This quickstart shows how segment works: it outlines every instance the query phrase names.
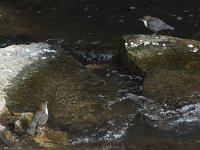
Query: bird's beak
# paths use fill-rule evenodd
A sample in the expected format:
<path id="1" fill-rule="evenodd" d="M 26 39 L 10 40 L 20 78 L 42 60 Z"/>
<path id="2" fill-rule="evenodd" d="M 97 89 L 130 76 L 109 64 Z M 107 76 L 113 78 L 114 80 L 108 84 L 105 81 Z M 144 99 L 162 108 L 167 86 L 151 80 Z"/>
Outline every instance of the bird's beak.
<path id="1" fill-rule="evenodd" d="M 143 19 L 139 19 L 139 21 L 143 21 Z"/>

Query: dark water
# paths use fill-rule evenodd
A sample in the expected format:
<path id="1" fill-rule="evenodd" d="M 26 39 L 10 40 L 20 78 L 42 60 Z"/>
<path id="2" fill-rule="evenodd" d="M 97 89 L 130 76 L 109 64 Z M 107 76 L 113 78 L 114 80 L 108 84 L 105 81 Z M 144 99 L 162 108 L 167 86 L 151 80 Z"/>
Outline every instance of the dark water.
<path id="1" fill-rule="evenodd" d="M 16 111 L 35 111 L 35 107 L 43 100 L 48 99 L 50 115 L 48 125 L 50 128 L 68 133 L 71 145 L 64 148 L 75 149 L 135 149 L 139 150 L 172 149 L 200 149 L 199 120 L 200 107 L 199 104 L 181 104 L 177 106 L 168 106 L 168 104 L 158 104 L 152 100 L 142 96 L 142 85 L 143 79 L 138 76 L 129 76 L 127 71 L 122 68 L 118 53 L 119 47 L 121 40 L 121 35 L 141 33 L 143 34 L 152 33 L 145 29 L 142 23 L 138 21 L 141 17 L 147 14 L 161 18 L 176 28 L 173 32 L 164 31 L 160 34 L 200 40 L 199 22 L 200 14 L 200 3 L 198 0 L 190 1 L 182 0 L 172 1 L 174 0 L 166 1 L 151 0 L 142 1 L 138 0 L 134 1 L 111 0 L 103 1 L 82 0 L 66 1 L 62 0 L 58 1 L 36 0 L 31 1 L 27 0 L 15 2 L 10 0 L 2 1 L 1 7 L 2 9 L 2 24 L 0 25 L 1 37 L 1 47 L 17 43 L 27 43 L 31 42 L 44 41 L 56 46 L 63 47 L 65 51 L 44 66 L 39 67 L 38 71 L 35 73 L 23 83 L 18 83 L 18 87 L 14 87 L 8 90 L 9 102 L 9 109 Z M 34 148 L 41 149 L 43 148 L 32 141 L 24 141 L 19 145 L 20 149 Z M 97 64 L 101 69 L 88 69 L 88 64 Z"/>

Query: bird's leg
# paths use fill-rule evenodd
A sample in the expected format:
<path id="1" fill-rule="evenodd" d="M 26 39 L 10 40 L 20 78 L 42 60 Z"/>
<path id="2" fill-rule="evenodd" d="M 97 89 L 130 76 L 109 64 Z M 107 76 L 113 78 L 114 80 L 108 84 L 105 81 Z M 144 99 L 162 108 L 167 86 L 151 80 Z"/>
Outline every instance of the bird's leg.
<path id="1" fill-rule="evenodd" d="M 158 33 L 156 32 L 151 36 L 153 37 Z"/>

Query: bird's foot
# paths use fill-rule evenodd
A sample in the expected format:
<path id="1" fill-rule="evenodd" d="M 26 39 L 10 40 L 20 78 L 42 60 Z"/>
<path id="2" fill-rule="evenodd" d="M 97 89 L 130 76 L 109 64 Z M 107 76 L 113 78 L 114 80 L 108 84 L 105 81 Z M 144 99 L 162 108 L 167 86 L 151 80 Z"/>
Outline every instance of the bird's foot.
<path id="1" fill-rule="evenodd" d="M 152 35 L 151 34 L 151 38 L 153 38 L 157 39 L 161 38 L 160 35 L 157 35 L 157 32 L 155 33 Z"/>
<path id="2" fill-rule="evenodd" d="M 37 132 L 37 133 L 42 134 L 44 134 L 43 129 L 44 131 L 45 127 L 38 127 Z"/>

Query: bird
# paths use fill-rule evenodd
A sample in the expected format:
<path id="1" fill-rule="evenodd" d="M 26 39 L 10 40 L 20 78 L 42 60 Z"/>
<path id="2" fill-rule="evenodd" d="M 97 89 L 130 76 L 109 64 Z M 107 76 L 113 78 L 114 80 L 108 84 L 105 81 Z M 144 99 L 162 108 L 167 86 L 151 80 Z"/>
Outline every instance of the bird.
<path id="1" fill-rule="evenodd" d="M 155 17 L 153 17 L 146 15 L 148 16 L 144 16 L 141 20 L 140 18 L 140 21 L 143 21 L 145 27 L 149 29 L 154 32 L 155 32 L 152 36 L 156 35 L 157 33 L 158 32 L 162 30 L 174 30 L 174 27 L 171 26 L 166 24 L 164 21 L 159 18 Z"/>
<path id="2" fill-rule="evenodd" d="M 46 101 L 45 103 L 41 103 L 38 112 L 37 110 L 35 114 L 34 114 L 32 119 L 27 130 L 27 133 L 31 135 L 33 135 L 35 132 L 37 128 L 38 128 L 47 122 L 48 118 L 48 111 L 47 104 L 48 102 Z"/>

